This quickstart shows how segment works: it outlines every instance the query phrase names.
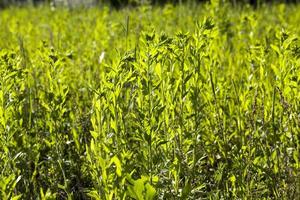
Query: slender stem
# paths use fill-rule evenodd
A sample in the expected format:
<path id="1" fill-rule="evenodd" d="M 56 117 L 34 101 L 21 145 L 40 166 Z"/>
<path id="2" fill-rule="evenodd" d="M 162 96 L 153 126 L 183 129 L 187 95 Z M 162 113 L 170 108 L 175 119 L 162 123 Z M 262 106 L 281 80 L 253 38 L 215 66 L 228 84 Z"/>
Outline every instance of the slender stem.
<path id="1" fill-rule="evenodd" d="M 149 68 L 147 68 L 148 90 L 148 96 L 149 94 L 148 103 L 148 117 L 150 129 L 149 137 L 148 150 L 149 155 L 148 166 L 150 177 L 150 183 L 152 184 L 152 148 L 152 119 L 151 121 L 152 115 L 152 94 L 151 96 L 152 88 L 152 78 L 150 70 L 151 70 L 151 63 L 150 61 L 151 57 L 149 52 L 148 51 L 147 67 Z"/>

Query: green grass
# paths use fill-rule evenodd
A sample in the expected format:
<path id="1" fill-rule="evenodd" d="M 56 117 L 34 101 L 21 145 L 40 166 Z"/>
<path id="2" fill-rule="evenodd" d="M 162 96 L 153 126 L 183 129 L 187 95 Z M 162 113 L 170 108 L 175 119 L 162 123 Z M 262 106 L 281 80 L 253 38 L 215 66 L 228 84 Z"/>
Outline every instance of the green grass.
<path id="1" fill-rule="evenodd" d="M 215 2 L 211 4 L 153 7 L 144 6 L 116 11 L 107 8 L 77 9 L 69 10 L 61 8 L 38 7 L 11 8 L 0 11 L 0 198 L 4 200 L 14 199 L 216 199 L 300 199 L 299 143 L 300 137 L 300 6 L 279 4 L 263 6 L 256 10 L 248 6 L 236 7 Z"/>

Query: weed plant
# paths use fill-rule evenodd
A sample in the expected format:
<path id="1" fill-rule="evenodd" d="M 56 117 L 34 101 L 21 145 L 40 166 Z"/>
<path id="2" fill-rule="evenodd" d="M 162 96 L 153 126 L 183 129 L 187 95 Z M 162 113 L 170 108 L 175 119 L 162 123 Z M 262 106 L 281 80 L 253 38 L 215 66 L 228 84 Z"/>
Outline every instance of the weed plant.
<path id="1" fill-rule="evenodd" d="M 221 1 L 194 6 L 185 5 L 157 7 L 144 6 L 116 11 L 106 8 L 72 9 L 40 7 L 10 8 L 0 11 L 0 198 L 4 200 L 31 199 L 138 199 L 300 199 L 300 143 L 300 46 L 299 39 L 300 7 L 296 5 L 275 4 L 267 5 L 254 9 L 248 6 L 232 6 Z"/>

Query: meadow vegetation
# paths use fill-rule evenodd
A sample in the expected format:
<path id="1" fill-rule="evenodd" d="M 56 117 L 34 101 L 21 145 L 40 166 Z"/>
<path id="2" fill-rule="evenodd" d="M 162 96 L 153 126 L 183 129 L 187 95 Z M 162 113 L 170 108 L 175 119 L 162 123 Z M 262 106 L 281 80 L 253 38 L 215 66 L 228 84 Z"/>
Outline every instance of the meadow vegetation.
<path id="1" fill-rule="evenodd" d="M 164 199 L 300 199 L 300 157 L 299 153 L 300 127 L 300 6 L 281 4 L 266 5 L 255 9 L 250 6 L 233 5 L 217 1 L 195 5 L 166 5 L 162 7 L 144 6 L 114 10 L 107 8 L 72 9 L 44 7 L 8 8 L 0 11 L 0 200 L 31 199 L 135 199 L 139 200 Z"/>

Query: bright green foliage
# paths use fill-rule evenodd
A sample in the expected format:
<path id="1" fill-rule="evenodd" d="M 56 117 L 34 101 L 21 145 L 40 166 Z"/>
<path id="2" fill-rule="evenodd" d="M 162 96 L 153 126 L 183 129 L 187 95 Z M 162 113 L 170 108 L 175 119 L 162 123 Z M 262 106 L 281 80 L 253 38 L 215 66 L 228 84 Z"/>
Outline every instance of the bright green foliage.
<path id="1" fill-rule="evenodd" d="M 232 7 L 220 0 L 213 3 L 191 7 L 187 5 L 156 7 L 140 7 L 130 10 L 111 11 L 107 8 L 82 10 L 52 9 L 44 7 L 36 8 L 12 8 L 1 11 L 0 18 L 0 199 L 135 199 L 139 200 L 162 199 L 298 199 L 300 195 L 300 143 L 300 44 L 299 40 L 300 6 L 268 5 L 255 10 L 249 7 Z"/>

